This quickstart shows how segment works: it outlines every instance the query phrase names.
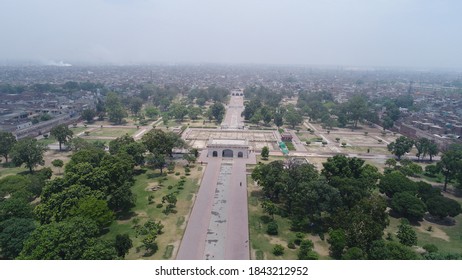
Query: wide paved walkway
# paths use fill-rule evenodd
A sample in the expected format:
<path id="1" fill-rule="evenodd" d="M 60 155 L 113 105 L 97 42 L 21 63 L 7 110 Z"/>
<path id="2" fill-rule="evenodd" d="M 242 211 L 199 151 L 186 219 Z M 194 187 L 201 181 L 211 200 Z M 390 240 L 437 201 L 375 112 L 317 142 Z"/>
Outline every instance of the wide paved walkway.
<path id="1" fill-rule="evenodd" d="M 247 188 L 246 179 L 246 164 L 256 164 L 256 158 L 254 153 L 250 153 L 249 158 L 207 158 L 207 150 L 203 150 L 197 162 L 207 165 L 202 179 L 200 188 L 197 196 L 177 255 L 177 259 L 184 260 L 245 260 L 250 258 L 249 243 L 248 220 Z M 243 127 L 243 120 L 241 116 L 244 106 L 242 96 L 231 96 L 222 125 L 222 129 L 235 129 Z"/>
<path id="2" fill-rule="evenodd" d="M 243 260 L 250 258 L 249 247 L 248 218 L 246 172 L 246 164 L 255 164 L 255 154 L 251 153 L 250 159 L 236 158 L 232 159 L 210 158 L 205 157 L 207 151 L 203 151 L 198 161 L 207 164 L 197 196 L 177 255 L 177 259 L 184 260 L 216 259 Z"/>

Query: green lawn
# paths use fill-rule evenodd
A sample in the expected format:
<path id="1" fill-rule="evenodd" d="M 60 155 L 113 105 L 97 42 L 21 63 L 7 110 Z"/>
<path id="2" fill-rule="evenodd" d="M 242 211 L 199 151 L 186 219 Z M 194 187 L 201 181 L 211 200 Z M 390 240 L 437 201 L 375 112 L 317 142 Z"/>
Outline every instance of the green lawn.
<path id="1" fill-rule="evenodd" d="M 70 129 L 73 133 L 73 135 L 74 137 L 80 133 L 86 130 L 88 128 L 82 127 L 70 127 Z"/>
<path id="2" fill-rule="evenodd" d="M 11 175 L 15 175 L 19 173 L 26 172 L 28 172 L 28 169 L 24 167 L 6 167 L 6 168 L 1 165 L 0 166 L 0 178 L 2 178 Z"/>
<path id="3" fill-rule="evenodd" d="M 424 221 L 418 226 L 414 225 L 413 227 L 417 234 L 418 240 L 418 246 L 423 246 L 427 244 L 434 244 L 439 248 L 439 252 L 446 253 L 462 253 L 462 215 L 460 215 L 455 218 L 455 225 L 449 226 L 444 225 L 440 225 L 426 221 Z M 395 240 L 398 241 L 396 235 L 398 228 L 399 223 L 400 225 L 400 220 L 396 218 L 390 217 L 390 224 L 385 230 L 386 233 L 392 233 Z M 430 225 L 432 227 L 432 231 L 427 230 Z"/>
<path id="4" fill-rule="evenodd" d="M 167 180 L 162 183 L 163 186 L 157 191 L 152 191 L 145 189 L 149 186 L 158 186 L 159 179 L 164 178 L 160 174 L 158 170 L 143 168 L 144 173 L 136 176 L 135 184 L 132 189 L 137 198 L 136 205 L 133 209 L 134 215 L 128 219 L 122 220 L 118 220 L 111 225 L 109 231 L 104 237 L 112 241 L 117 234 L 122 234 L 127 233 L 133 241 L 133 247 L 125 259 L 161 259 L 167 256 L 174 258 L 176 254 L 172 254 L 172 250 L 176 252 L 180 241 L 183 235 L 186 223 L 185 219 L 189 214 L 192 204 L 193 195 L 198 191 L 198 178 L 200 178 L 201 172 L 197 171 L 197 167 L 192 168 L 191 176 L 187 176 L 182 190 L 177 187 L 176 183 L 181 180 L 180 176 L 185 175 L 183 167 L 176 166 L 175 173 L 166 175 Z M 160 220 L 164 226 L 164 233 L 158 236 L 157 241 L 159 249 L 156 253 L 148 257 L 143 257 L 144 252 L 141 241 L 142 237 L 137 238 L 134 227 L 136 220 L 139 225 L 143 225 L 149 219 L 158 221 Z M 177 213 L 166 215 L 162 212 L 165 206 L 157 209 L 156 205 L 162 203 L 162 197 L 177 190 L 179 191 L 176 207 Z M 154 202 L 150 204 L 148 202 L 149 195 L 154 195 Z M 175 175 L 176 172 L 181 172 L 181 175 Z M 168 189 L 170 185 L 174 188 Z"/>
<path id="5" fill-rule="evenodd" d="M 290 141 L 284 141 L 284 142 L 286 145 L 289 151 L 294 151 L 296 150 L 292 142 Z"/>
<path id="6" fill-rule="evenodd" d="M 105 127 L 101 128 L 98 128 L 94 130 L 90 131 L 89 137 L 120 137 L 126 134 L 130 135 L 130 136 L 134 134 L 137 130 L 136 128 L 114 128 Z"/>
<path id="7" fill-rule="evenodd" d="M 287 247 L 289 241 L 293 241 L 296 237 L 296 233 L 290 230 L 290 220 L 277 215 L 273 216 L 278 225 L 278 236 L 271 236 L 266 233 L 267 224 L 271 217 L 267 216 L 260 205 L 261 200 L 259 190 L 253 185 L 253 181 L 249 175 L 247 179 L 248 183 L 249 223 L 249 227 L 251 247 L 251 259 L 287 260 L 297 260 L 298 246 L 294 250 Z M 328 245 L 326 241 L 322 241 L 316 236 L 312 236 L 309 234 L 305 234 L 305 239 L 311 239 L 315 245 L 315 250 L 320 255 L 320 259 L 330 259 L 327 255 L 328 249 Z M 275 244 L 281 244 L 284 248 L 284 254 L 281 256 L 275 256 L 272 251 Z"/>
<path id="8" fill-rule="evenodd" d="M 49 136 L 48 138 L 42 138 L 37 141 L 46 145 L 51 145 L 49 144 L 57 143 L 57 142 L 56 138 L 50 135 Z"/>

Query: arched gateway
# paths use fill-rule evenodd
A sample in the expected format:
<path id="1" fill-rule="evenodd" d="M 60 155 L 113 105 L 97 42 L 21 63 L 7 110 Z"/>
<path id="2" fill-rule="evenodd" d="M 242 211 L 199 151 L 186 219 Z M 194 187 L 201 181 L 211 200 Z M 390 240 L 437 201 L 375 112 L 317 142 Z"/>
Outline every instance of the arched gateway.
<path id="1" fill-rule="evenodd" d="M 223 157 L 231 157 L 232 159 L 233 155 L 233 150 L 229 149 L 225 149 L 224 151 L 223 149 L 222 156 Z"/>
<path id="2" fill-rule="evenodd" d="M 250 147 L 248 144 L 247 140 L 220 139 L 210 139 L 207 145 L 208 152 L 207 155 L 209 157 L 218 157 L 220 156 L 224 158 L 248 158 L 249 154 Z"/>

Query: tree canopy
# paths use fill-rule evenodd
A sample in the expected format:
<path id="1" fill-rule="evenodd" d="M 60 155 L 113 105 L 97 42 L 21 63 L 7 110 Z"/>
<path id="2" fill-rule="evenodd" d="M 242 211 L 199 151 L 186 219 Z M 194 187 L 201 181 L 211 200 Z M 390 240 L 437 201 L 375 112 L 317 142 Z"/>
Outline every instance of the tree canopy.
<path id="1" fill-rule="evenodd" d="M 8 156 L 16 142 L 16 137 L 10 132 L 8 132 L 0 131 L 0 155 L 4 157 L 6 162 L 8 162 Z"/>
<path id="2" fill-rule="evenodd" d="M 73 135 L 73 131 L 70 129 L 69 129 L 67 125 L 63 124 L 56 126 L 51 129 L 50 134 L 55 137 L 58 140 L 59 144 L 59 148 L 61 152 L 62 146 L 62 144 L 64 144 L 68 142 L 72 137 Z"/>
<path id="3" fill-rule="evenodd" d="M 18 141 L 14 146 L 10 154 L 13 162 L 16 166 L 20 166 L 24 163 L 31 173 L 32 173 L 34 167 L 38 165 L 44 165 L 44 160 L 43 155 L 47 148 L 45 144 L 39 142 L 34 138 L 25 138 Z"/>

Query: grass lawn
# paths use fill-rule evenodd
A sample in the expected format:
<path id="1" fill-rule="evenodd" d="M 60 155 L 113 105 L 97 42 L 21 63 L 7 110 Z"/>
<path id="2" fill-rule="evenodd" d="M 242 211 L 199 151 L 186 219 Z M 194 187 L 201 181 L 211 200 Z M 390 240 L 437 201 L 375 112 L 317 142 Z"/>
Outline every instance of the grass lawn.
<path id="1" fill-rule="evenodd" d="M 70 129 L 73 133 L 73 135 L 74 137 L 78 135 L 80 133 L 86 130 L 88 128 L 82 127 L 70 127 Z"/>
<path id="2" fill-rule="evenodd" d="M 82 137 L 84 140 L 90 143 L 98 142 L 102 142 L 103 143 L 107 146 L 108 146 L 110 141 L 113 141 L 109 139 L 88 139 L 84 137 Z"/>
<path id="3" fill-rule="evenodd" d="M 286 145 L 289 151 L 294 151 L 296 150 L 292 142 L 290 141 L 284 141 L 284 142 Z"/>
<path id="4" fill-rule="evenodd" d="M 114 128 L 105 127 L 101 128 L 98 128 L 94 130 L 90 131 L 89 137 L 93 137 L 120 137 L 126 134 L 130 135 L 134 134 L 137 130 L 136 128 Z"/>
<path id="5" fill-rule="evenodd" d="M 287 158 L 288 157 L 280 156 L 272 156 L 270 155 L 267 160 L 262 159 L 261 155 L 257 154 L 259 155 L 256 155 L 256 161 L 257 163 L 260 162 L 263 164 L 267 164 L 274 161 L 281 160 L 286 160 Z"/>
<path id="6" fill-rule="evenodd" d="M 460 253 L 462 250 L 462 216 L 460 215 L 455 218 L 455 225 L 449 226 L 432 223 L 425 220 L 418 225 L 412 225 L 417 234 L 418 240 L 418 246 L 422 247 L 427 244 L 432 244 L 436 245 L 441 253 Z M 385 233 L 392 233 L 394 240 L 399 241 L 396 235 L 400 221 L 399 219 L 390 217 L 390 225 L 385 229 Z M 428 226 L 432 226 L 432 231 L 428 231 Z"/>
<path id="7" fill-rule="evenodd" d="M 49 136 L 48 138 L 42 138 L 37 141 L 46 145 L 50 145 L 51 144 L 56 143 L 58 142 L 55 137 L 54 137 L 50 135 Z"/>
<path id="8" fill-rule="evenodd" d="M 136 176 L 135 184 L 132 189 L 137 198 L 136 205 L 133 209 L 134 215 L 124 220 L 116 220 L 110 227 L 109 231 L 104 237 L 112 241 L 117 234 L 121 234 L 128 233 L 133 242 L 133 247 L 129 252 L 125 259 L 174 259 L 186 226 L 186 222 L 193 204 L 193 198 L 197 191 L 199 186 L 198 182 L 202 175 L 202 170 L 199 171 L 200 166 L 191 168 L 191 175 L 186 177 L 183 189 L 179 189 L 175 184 L 182 179 L 179 177 L 185 174 L 183 167 L 176 166 L 174 173 L 169 174 L 165 177 L 161 176 L 159 170 L 155 170 L 143 168 L 141 174 Z M 142 237 L 137 237 L 133 226 L 136 224 L 142 225 L 149 220 L 161 221 L 164 226 L 163 233 L 157 237 L 158 251 L 151 256 L 144 256 L 145 249 L 142 246 Z M 155 207 L 162 202 L 162 197 L 177 190 L 179 191 L 176 207 L 177 213 L 166 215 L 162 212 L 166 204 L 161 208 Z M 147 188 L 159 186 L 159 179 L 168 178 L 157 191 L 152 191 Z M 149 205 L 148 201 L 149 194 L 154 196 L 154 202 Z M 174 175 L 179 171 L 181 175 Z M 168 190 L 168 186 L 174 187 Z"/>
<path id="9" fill-rule="evenodd" d="M 15 175 L 19 173 L 24 173 L 22 172 L 28 173 L 28 169 L 24 167 L 3 167 L 3 165 L 0 165 L 0 178 L 2 178 L 11 175 Z"/>
<path id="10" fill-rule="evenodd" d="M 266 233 L 267 223 L 271 218 L 264 213 L 262 207 L 260 206 L 261 198 L 261 194 L 259 188 L 254 186 L 253 181 L 249 175 L 247 179 L 248 183 L 249 211 L 249 227 L 251 247 L 251 259 L 287 260 L 293 260 L 297 259 L 298 245 L 296 249 L 291 249 L 287 247 L 289 241 L 294 240 L 296 233 L 290 230 L 290 221 L 286 218 L 275 215 L 274 218 L 278 225 L 278 236 L 271 236 Z M 309 239 L 313 241 L 315 247 L 314 249 L 318 254 L 321 259 L 328 259 L 328 245 L 326 241 L 322 241 L 319 237 L 306 234 L 304 239 Z M 284 248 L 284 254 L 281 256 L 275 256 L 272 251 L 275 244 L 281 244 Z"/>

